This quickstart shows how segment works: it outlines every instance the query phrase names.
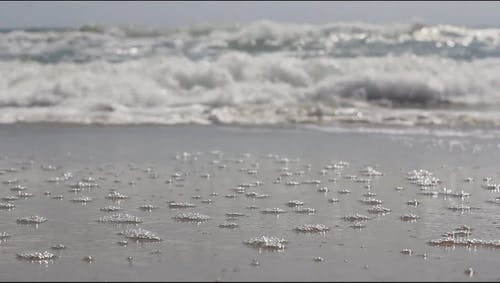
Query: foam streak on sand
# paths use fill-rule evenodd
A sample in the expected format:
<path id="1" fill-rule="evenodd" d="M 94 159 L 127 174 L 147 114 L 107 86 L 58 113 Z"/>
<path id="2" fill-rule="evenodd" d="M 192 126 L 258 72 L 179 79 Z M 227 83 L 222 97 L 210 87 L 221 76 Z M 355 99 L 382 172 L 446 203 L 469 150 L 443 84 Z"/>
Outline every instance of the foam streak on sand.
<path id="1" fill-rule="evenodd" d="M 131 224 L 135 224 L 144 222 L 139 218 L 128 214 L 122 213 L 124 214 L 114 214 L 110 216 L 105 216 L 100 218 L 96 220 L 97 222 L 106 223 L 112 223 Z"/>
<path id="2" fill-rule="evenodd" d="M 43 251 L 41 252 L 31 252 L 19 253 L 18 256 L 20 258 L 31 261 L 43 261 L 53 259 L 56 257 L 55 255 L 47 251 Z"/>
<path id="3" fill-rule="evenodd" d="M 125 236 L 125 237 L 139 241 L 147 241 L 156 242 L 161 241 L 161 238 L 156 235 L 152 232 L 141 228 L 135 229 L 132 228 L 127 230 L 120 232 L 120 234 Z"/>
<path id="4" fill-rule="evenodd" d="M 279 238 L 272 236 L 259 236 L 261 237 L 256 237 L 243 242 L 245 244 L 255 248 L 269 250 L 282 250 L 286 248 L 286 246 L 287 240 L 283 239 L 284 238 Z"/>

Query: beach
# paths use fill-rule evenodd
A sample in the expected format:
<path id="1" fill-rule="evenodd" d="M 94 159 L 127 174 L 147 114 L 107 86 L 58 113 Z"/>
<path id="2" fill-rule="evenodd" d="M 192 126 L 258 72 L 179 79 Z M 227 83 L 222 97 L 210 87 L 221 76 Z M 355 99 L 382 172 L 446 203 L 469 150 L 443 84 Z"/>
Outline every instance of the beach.
<path id="1" fill-rule="evenodd" d="M 26 187 L 18 191 L 34 194 L 11 201 L 16 207 L 0 210 L 0 231 L 10 234 L 0 244 L 0 278 L 5 281 L 282 281 L 496 281 L 500 279 L 497 269 L 500 254 L 494 244 L 498 242 L 498 190 L 492 189 L 499 181 L 500 138 L 494 135 L 464 135 L 462 131 L 428 133 L 367 130 L 346 126 L 341 130 L 297 125 L 282 126 L 150 125 L 80 125 L 49 123 L 19 123 L 0 126 L 0 160 L 2 197 L 19 194 L 11 189 L 17 185 Z M 18 255 L 32 251 L 49 251 L 55 258 L 35 260 Z M 47 220 L 38 224 L 19 224 L 18 219 L 32 215 L 42 216 Z M 433 245 L 430 241 L 449 237 L 442 234 L 455 230 L 453 244 Z M 141 228 L 150 231 L 144 238 L 129 236 L 124 231 Z M 118 223 L 127 213 L 137 224 Z M 368 211 L 378 204 L 388 210 L 384 213 Z M 106 212 L 100 209 L 116 205 L 120 210 Z M 258 242 L 262 235 L 268 238 L 269 242 Z"/>
<path id="2" fill-rule="evenodd" d="M 197 23 L 151 27 L 132 24 L 127 17 L 126 24 L 78 24 L 61 28 L 39 25 L 30 27 L 8 26 L 0 30 L 0 248 L 0 280 L 9 281 L 497 281 L 500 243 L 498 216 L 500 184 L 498 162 L 500 158 L 500 79 L 500 27 L 492 25 L 439 24 L 416 21 L 370 23 L 361 21 L 312 23 L 283 22 L 271 18 L 239 23 Z"/>

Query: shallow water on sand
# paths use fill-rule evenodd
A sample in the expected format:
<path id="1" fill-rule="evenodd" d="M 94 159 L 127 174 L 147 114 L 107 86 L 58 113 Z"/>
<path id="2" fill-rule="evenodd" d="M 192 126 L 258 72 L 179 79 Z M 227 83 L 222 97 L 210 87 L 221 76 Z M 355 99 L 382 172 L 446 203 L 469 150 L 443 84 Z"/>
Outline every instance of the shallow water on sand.
<path id="1" fill-rule="evenodd" d="M 448 247 L 432 246 L 426 243 L 465 224 L 472 228 L 470 239 L 499 240 L 498 204 L 486 202 L 499 196 L 497 191 L 485 189 L 482 185 L 499 183 L 500 140 L 484 138 L 325 132 L 295 128 L 254 128 L 186 126 L 119 126 L 8 125 L 0 127 L 0 179 L 1 197 L 19 194 L 11 189 L 17 185 L 3 183 L 16 180 L 35 196 L 12 201 L 14 208 L 0 210 L 0 231 L 11 235 L 0 243 L 0 277 L 4 280 L 160 280 L 164 281 L 185 280 L 314 280 L 318 281 L 349 280 L 499 280 L 498 265 L 500 254 L 499 248 L 454 246 Z M 426 188 L 409 182 L 407 172 L 424 168 L 442 181 L 434 188 Z M 137 241 L 119 233 L 130 228 L 147 229 L 162 241 Z M 47 251 L 56 255 L 56 259 L 33 262 L 19 258 L 17 254 L 32 251 Z M 129 214 L 139 224 L 102 223 L 95 220 L 116 214 Z M 391 210 L 388 214 L 371 214 L 368 198 L 382 201 L 382 206 Z M 32 215 L 44 216 L 48 221 L 38 224 L 18 224 L 16 219 Z M 471 193 L 470 197 L 455 197 L 443 194 L 442 188 Z M 371 219 L 356 224 L 342 218 L 358 213 Z M 77 182 L 96 183 L 98 187 L 83 187 L 78 193 L 70 191 Z M 255 242 L 261 236 L 284 239 L 283 248 L 271 239 L 264 244 Z M 365 176 L 361 173 L 369 165 L 383 176 Z M 414 221 L 402 221 L 401 216 L 410 213 L 420 216 Z M 194 207 L 170 207 L 171 202 L 195 204 Z M 119 199 L 107 197 L 113 190 L 129 198 Z M 463 204 L 474 209 L 457 211 L 448 208 Z M 100 209 L 112 205 L 120 207 L 120 211 L 106 212 Z M 298 213 L 298 208 L 313 208 L 315 213 Z M 273 208 L 285 210 L 279 214 L 261 212 Z M 92 200 L 84 203 L 71 200 L 85 196 Z M 322 228 L 304 233 L 299 227 Z M 420 194 L 430 191 L 439 191 L 435 197 Z M 139 208 L 147 203 L 156 207 L 150 210 Z M 415 199 L 419 203 L 416 207 L 405 203 Z M 302 201 L 295 207 L 287 204 L 294 200 Z M 58 244 L 64 244 L 65 249 L 50 249 Z M 469 267 L 475 271 L 471 277 L 465 272 Z M 56 177 L 62 178 L 59 182 L 46 181 Z M 348 194 L 337 193 L 343 189 L 350 190 Z M 401 252 L 411 248 L 410 255 Z M 63 199 L 53 199 L 57 195 L 63 195 Z M 93 261 L 82 260 L 90 255 Z"/>

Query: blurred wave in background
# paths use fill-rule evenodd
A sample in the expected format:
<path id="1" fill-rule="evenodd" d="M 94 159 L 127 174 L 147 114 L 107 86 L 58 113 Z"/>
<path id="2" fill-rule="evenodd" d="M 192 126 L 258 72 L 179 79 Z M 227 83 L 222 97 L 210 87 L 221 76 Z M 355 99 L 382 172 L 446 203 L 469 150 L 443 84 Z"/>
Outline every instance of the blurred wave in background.
<path id="1" fill-rule="evenodd" d="M 162 124 L 229 124 L 264 125 L 305 123 L 312 124 L 356 123 L 382 125 L 413 125 L 500 126 L 500 29 L 493 27 L 471 27 L 415 23 L 378 25 L 355 22 L 319 25 L 282 23 L 270 21 L 256 21 L 241 25 L 218 25 L 200 24 L 166 29 L 154 28 L 99 26 L 86 26 L 76 29 L 9 29 L 0 31 L 0 123 L 31 122 L 52 122 L 123 124 L 157 123 Z"/>

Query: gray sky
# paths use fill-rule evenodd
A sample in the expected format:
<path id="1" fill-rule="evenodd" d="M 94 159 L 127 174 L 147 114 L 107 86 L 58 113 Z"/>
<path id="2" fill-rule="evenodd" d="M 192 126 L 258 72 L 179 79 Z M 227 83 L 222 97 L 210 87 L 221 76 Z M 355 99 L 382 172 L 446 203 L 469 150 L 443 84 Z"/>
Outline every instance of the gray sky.
<path id="1" fill-rule="evenodd" d="M 77 27 L 87 24 L 120 25 L 131 25 L 161 27 L 200 23 L 243 23 L 256 20 L 265 19 L 283 22 L 312 23 L 316 24 L 346 21 L 360 21 L 372 23 L 385 23 L 408 22 L 414 19 L 420 19 L 426 23 L 439 23 L 465 25 L 487 25 L 500 26 L 500 2 L 424 2 L 409 2 L 405 1 L 397 2 L 382 1 L 378 2 L 286 2 L 282 1 L 274 2 L 241 1 L 231 2 L 206 1 L 194 2 L 171 1 L 163 2 L 149 2 L 141 1 L 133 2 L 103 1 L 87 2 L 69 1 L 65 2 L 57 1 L 26 1 L 12 2 L 0 2 L 0 28 L 39 27 Z"/>

